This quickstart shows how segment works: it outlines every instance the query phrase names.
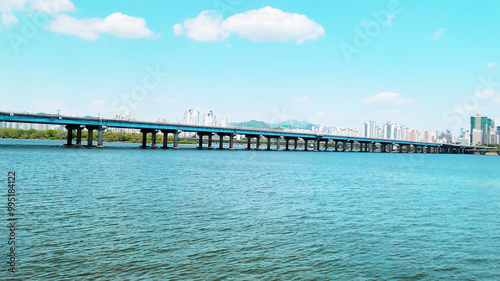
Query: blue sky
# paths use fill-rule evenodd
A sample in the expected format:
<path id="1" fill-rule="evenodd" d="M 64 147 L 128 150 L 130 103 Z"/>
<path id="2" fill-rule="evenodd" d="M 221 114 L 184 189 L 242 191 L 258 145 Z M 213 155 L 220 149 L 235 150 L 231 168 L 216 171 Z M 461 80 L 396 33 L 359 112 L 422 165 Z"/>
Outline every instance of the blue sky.
<path id="1" fill-rule="evenodd" d="M 213 110 L 218 117 L 226 117 L 231 121 L 246 121 L 252 119 L 274 122 L 290 119 L 306 120 L 326 126 L 358 126 L 371 119 L 381 123 L 390 120 L 421 130 L 469 128 L 469 116 L 479 113 L 492 117 L 500 123 L 500 53 L 498 49 L 500 42 L 500 2 L 496 1 L 349 1 L 250 1 L 237 0 L 195 1 L 151 1 L 4 0 L 0 6 L 0 61 L 0 110 L 56 112 L 59 108 L 62 114 L 112 116 L 119 111 L 129 111 L 140 120 L 168 119 L 179 122 L 187 109 Z"/>

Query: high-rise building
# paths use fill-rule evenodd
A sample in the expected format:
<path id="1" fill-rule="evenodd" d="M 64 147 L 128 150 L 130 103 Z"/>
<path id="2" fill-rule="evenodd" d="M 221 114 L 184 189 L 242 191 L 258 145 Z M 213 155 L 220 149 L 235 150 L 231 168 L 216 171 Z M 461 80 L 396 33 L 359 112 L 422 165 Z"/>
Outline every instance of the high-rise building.
<path id="1" fill-rule="evenodd" d="M 491 140 L 491 133 L 494 133 L 494 121 L 491 119 L 485 116 L 481 116 L 480 114 L 475 115 L 477 116 L 472 116 L 471 119 L 471 144 L 477 143 L 486 144 L 490 144 Z M 482 133 L 479 137 L 477 129 L 478 130 L 482 130 Z M 476 130 L 476 134 L 474 134 L 474 130 Z"/>
<path id="2" fill-rule="evenodd" d="M 196 110 L 192 109 L 189 109 L 185 114 L 183 119 L 183 123 L 185 124 L 194 125 L 200 125 L 200 112 Z"/>
<path id="3" fill-rule="evenodd" d="M 483 135 L 483 131 L 479 129 L 472 129 L 471 138 L 471 145 L 478 145 L 483 144 L 482 140 Z"/>
<path id="4" fill-rule="evenodd" d="M 363 136 L 369 138 L 377 137 L 375 136 L 376 132 L 376 122 L 372 120 L 369 121 L 364 123 L 363 132 Z"/>
<path id="5" fill-rule="evenodd" d="M 203 121 L 203 125 L 206 126 L 216 126 L 217 122 L 216 121 L 216 117 L 210 109 L 210 112 L 204 115 Z"/>
<path id="6" fill-rule="evenodd" d="M 383 130 L 383 134 L 384 134 L 383 138 L 386 139 L 395 139 L 396 134 L 395 129 L 396 126 L 393 122 L 389 121 L 384 125 Z"/>
<path id="7" fill-rule="evenodd" d="M 228 127 L 228 119 L 224 117 L 222 117 L 221 120 L 220 126 L 223 127 Z"/>

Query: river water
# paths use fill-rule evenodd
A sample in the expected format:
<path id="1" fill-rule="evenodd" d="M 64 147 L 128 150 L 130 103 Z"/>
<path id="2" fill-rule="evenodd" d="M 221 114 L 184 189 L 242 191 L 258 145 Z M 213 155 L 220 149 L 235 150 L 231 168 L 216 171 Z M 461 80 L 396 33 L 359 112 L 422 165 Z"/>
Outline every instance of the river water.
<path id="1" fill-rule="evenodd" d="M 108 144 L 106 149 L 64 148 L 61 141 L 11 140 L 0 139 L 0 170 L 3 194 L 7 194 L 7 173 L 15 170 L 17 192 L 16 273 L 7 272 L 8 228 L 1 229 L 1 274 L 8 280 L 403 280 L 500 280 L 500 156 L 338 152 L 197 150 L 192 146 L 182 146 L 180 150 L 140 149 L 137 144 Z M 5 207 L 1 218 L 6 226 L 7 211 Z M 2 207 L 7 205 L 7 196 L 2 196 Z"/>

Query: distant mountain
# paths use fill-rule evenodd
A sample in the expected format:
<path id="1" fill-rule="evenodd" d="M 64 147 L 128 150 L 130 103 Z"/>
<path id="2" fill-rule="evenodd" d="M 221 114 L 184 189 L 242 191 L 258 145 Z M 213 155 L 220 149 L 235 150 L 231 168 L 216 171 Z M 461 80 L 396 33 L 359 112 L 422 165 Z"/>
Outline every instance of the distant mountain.
<path id="1" fill-rule="evenodd" d="M 309 122 L 305 120 L 301 121 L 295 120 L 287 120 L 277 124 L 271 124 L 271 126 L 276 127 L 290 126 L 293 128 L 300 129 L 304 129 L 311 130 L 313 126 L 318 127 L 320 127 L 319 126 Z"/>
<path id="2" fill-rule="evenodd" d="M 270 129 L 271 127 L 270 125 L 262 121 L 251 120 L 251 121 L 236 123 L 238 122 L 232 122 L 228 124 L 231 126 L 241 127 L 254 128 L 261 128 Z"/>
<path id="3" fill-rule="evenodd" d="M 273 128 L 290 127 L 296 129 L 304 129 L 311 130 L 313 126 L 318 127 L 320 126 L 311 123 L 305 120 L 304 121 L 292 120 L 288 120 L 281 122 L 277 124 L 269 124 L 262 121 L 252 120 L 251 121 L 243 122 L 232 122 L 228 124 L 231 126 L 241 127 L 256 128 L 267 128 L 265 129 Z"/>

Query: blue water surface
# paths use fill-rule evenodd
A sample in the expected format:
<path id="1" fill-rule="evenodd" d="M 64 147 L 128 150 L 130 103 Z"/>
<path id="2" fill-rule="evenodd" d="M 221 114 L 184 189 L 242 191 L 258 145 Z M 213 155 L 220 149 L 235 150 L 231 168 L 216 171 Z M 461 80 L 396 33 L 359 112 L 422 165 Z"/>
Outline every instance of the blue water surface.
<path id="1" fill-rule="evenodd" d="M 0 139 L 0 174 L 3 178 L 3 195 L 7 194 L 7 172 L 16 171 L 18 228 L 16 232 L 17 273 L 7 272 L 8 229 L 1 230 L 2 270 L 5 280 L 500 280 L 500 156 L 337 152 L 214 150 L 199 150 L 187 145 L 178 150 L 140 149 L 137 144 L 106 144 L 107 149 L 65 148 L 62 141 L 16 140 Z M 5 207 L 1 218 L 5 223 L 7 218 Z"/>

